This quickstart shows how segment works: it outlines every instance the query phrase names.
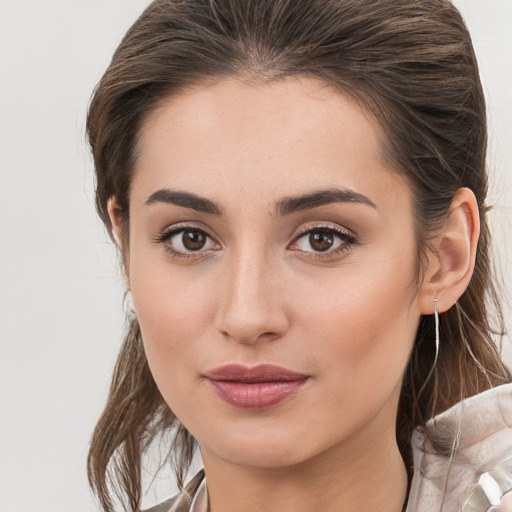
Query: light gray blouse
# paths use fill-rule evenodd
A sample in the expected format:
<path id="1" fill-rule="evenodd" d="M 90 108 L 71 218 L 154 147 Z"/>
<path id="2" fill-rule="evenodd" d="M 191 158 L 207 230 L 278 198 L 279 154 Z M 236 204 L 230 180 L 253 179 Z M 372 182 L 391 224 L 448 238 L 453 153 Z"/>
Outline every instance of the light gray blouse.
<path id="1" fill-rule="evenodd" d="M 460 402 L 431 420 L 429 426 L 443 436 L 449 448 L 443 454 L 434 449 L 419 430 L 415 431 L 412 438 L 414 472 L 406 512 L 512 512 L 512 384 L 507 384 L 489 390 Z M 202 469 L 189 483 L 183 491 L 176 496 L 148 510 L 147 512 L 208 512 L 206 480 Z"/>

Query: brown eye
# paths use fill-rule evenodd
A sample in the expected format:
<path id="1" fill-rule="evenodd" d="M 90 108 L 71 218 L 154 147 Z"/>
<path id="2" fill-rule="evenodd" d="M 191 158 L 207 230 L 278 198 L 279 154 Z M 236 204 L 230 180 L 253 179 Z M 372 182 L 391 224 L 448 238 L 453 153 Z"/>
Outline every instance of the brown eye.
<path id="1" fill-rule="evenodd" d="M 196 251 L 202 249 L 205 245 L 207 240 L 207 236 L 203 232 L 195 230 L 191 230 L 187 231 L 182 231 L 182 241 L 183 247 L 187 250 L 192 251 Z"/>
<path id="2" fill-rule="evenodd" d="M 155 239 L 155 242 L 163 244 L 165 251 L 176 257 L 183 256 L 190 256 L 196 252 L 198 256 L 213 250 L 218 250 L 220 247 L 209 234 L 199 228 L 187 227 L 177 227 L 168 229 Z"/>
<path id="3" fill-rule="evenodd" d="M 309 234 L 309 243 L 314 250 L 319 252 L 323 252 L 328 250 L 333 247 L 334 241 L 334 237 L 332 233 L 325 231 L 317 231 Z"/>
<path id="4" fill-rule="evenodd" d="M 304 228 L 290 247 L 290 249 L 299 251 L 303 253 L 309 253 L 311 258 L 316 254 L 318 258 L 321 256 L 325 258 L 331 257 L 335 257 L 343 252 L 347 251 L 357 243 L 355 237 L 348 231 L 338 226 L 333 225 L 332 227 L 323 226 Z"/>

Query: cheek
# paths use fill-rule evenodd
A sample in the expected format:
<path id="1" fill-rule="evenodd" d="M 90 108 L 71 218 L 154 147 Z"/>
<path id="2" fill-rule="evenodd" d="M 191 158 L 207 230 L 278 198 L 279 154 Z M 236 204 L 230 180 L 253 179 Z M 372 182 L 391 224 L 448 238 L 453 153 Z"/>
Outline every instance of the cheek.
<path id="1" fill-rule="evenodd" d="M 401 377 L 407 363 L 419 320 L 419 314 L 414 309 L 414 293 L 410 283 L 415 270 L 414 261 L 404 261 L 392 254 L 388 259 L 380 259 L 379 264 L 363 260 L 342 271 L 337 278 L 331 276 L 323 282 L 303 283 L 302 289 L 297 291 L 298 301 L 296 308 L 303 312 L 301 328 L 306 331 L 306 338 L 315 340 L 313 356 L 323 358 L 323 362 L 330 370 L 330 375 L 345 386 L 361 389 L 382 389 L 383 383 L 388 382 L 390 387 L 394 387 Z"/>
<path id="2" fill-rule="evenodd" d="M 197 340 L 202 339 L 213 322 L 213 311 L 212 302 L 215 296 L 214 291 L 204 280 L 187 277 L 187 272 L 172 271 L 169 265 L 146 264 L 136 259 L 131 265 L 134 270 L 131 280 L 131 292 L 135 309 L 140 325 L 146 353 L 150 367 L 159 388 L 165 394 L 165 388 L 170 387 L 168 383 L 170 375 L 181 375 L 188 368 L 193 368 L 200 354 Z"/>

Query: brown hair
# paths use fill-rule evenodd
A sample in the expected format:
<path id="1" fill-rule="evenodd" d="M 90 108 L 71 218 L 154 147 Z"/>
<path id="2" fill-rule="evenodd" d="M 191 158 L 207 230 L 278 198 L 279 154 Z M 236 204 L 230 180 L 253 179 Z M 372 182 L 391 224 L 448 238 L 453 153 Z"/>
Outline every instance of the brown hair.
<path id="1" fill-rule="evenodd" d="M 107 201 L 114 196 L 123 220 L 123 257 L 127 251 L 130 185 L 137 152 L 137 135 L 145 118 L 161 100 L 190 85 L 234 75 L 253 82 L 275 81 L 295 74 L 319 78 L 353 97 L 379 121 L 387 137 L 387 156 L 394 169 L 408 177 L 415 197 L 414 219 L 421 281 L 421 263 L 429 247 L 429 238 L 444 221 L 455 193 L 461 186 L 470 188 L 478 200 L 481 222 L 481 234 L 477 250 L 475 272 L 468 287 L 454 308 L 440 315 L 442 343 L 435 370 L 431 377 L 435 355 L 433 319 L 422 317 L 404 380 L 397 418 L 397 440 L 406 465 L 411 469 L 410 440 L 414 427 L 426 428 L 427 420 L 461 399 L 510 380 L 493 340 L 493 334 L 503 334 L 503 319 L 493 279 L 489 253 L 490 238 L 486 218 L 486 150 L 487 142 L 485 105 L 472 43 L 460 14 L 448 0 L 217 0 L 154 0 L 126 34 L 96 89 L 90 105 L 87 129 L 96 169 L 96 203 L 99 214 L 112 237 L 112 227 L 107 211 Z M 94 432 L 88 459 L 89 480 L 105 511 L 112 510 L 115 493 L 131 511 L 139 510 L 141 498 L 141 456 L 153 439 L 171 426 L 177 428 L 170 451 L 175 463 L 178 479 L 181 483 L 194 451 L 194 441 L 162 399 L 149 370 L 136 317 L 131 317 L 115 371 L 107 404 Z"/>

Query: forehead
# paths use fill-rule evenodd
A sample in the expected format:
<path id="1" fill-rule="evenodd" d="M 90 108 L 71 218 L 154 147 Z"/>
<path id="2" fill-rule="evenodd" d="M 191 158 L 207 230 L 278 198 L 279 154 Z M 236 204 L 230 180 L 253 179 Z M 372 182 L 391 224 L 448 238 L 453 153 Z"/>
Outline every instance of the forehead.
<path id="1" fill-rule="evenodd" d="M 384 138 L 379 123 L 352 99 L 316 78 L 295 77 L 261 85 L 247 84 L 235 79 L 226 79 L 209 85 L 199 86 L 170 97 L 149 115 L 140 132 L 138 156 L 132 188 L 132 200 L 141 204 L 154 189 L 169 187 L 193 191 L 201 195 L 215 194 L 230 197 L 252 193 L 256 197 L 269 199 L 273 195 L 293 195 L 312 188 L 340 186 L 356 189 L 362 187 L 377 196 L 385 191 L 391 193 L 393 186 L 402 181 L 397 173 L 387 168 L 383 156 Z"/>

